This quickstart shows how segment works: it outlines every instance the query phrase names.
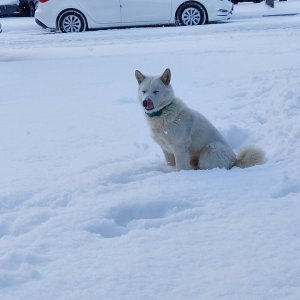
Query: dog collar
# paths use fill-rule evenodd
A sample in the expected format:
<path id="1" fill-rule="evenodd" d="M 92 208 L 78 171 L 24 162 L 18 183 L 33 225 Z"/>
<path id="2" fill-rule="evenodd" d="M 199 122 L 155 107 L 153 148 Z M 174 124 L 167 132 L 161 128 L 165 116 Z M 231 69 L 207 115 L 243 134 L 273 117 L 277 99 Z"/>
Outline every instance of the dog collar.
<path id="1" fill-rule="evenodd" d="M 171 103 L 167 105 L 160 110 L 155 112 L 149 113 L 145 112 L 146 115 L 151 118 L 153 117 L 157 117 L 161 116 L 161 115 L 166 108 L 171 105 Z"/>

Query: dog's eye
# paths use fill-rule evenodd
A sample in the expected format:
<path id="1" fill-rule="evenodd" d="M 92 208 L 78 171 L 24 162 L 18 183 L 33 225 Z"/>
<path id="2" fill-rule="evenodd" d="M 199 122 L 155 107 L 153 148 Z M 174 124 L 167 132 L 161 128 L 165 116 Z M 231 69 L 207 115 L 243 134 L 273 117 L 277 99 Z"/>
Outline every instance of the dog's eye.
<path id="1" fill-rule="evenodd" d="M 145 94 L 147 92 L 144 90 L 143 89 L 142 94 Z"/>
<path id="2" fill-rule="evenodd" d="M 152 92 L 155 94 L 155 95 L 159 93 L 160 92 L 156 90 Z"/>

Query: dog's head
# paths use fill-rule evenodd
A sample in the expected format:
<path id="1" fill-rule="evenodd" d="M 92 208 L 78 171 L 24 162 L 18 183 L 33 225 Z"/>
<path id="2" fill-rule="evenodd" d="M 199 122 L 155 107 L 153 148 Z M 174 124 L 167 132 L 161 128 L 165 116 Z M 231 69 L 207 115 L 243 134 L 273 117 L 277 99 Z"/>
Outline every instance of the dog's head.
<path id="1" fill-rule="evenodd" d="M 139 70 L 135 71 L 135 75 L 139 85 L 138 94 L 140 102 L 144 108 L 145 112 L 151 113 L 159 111 L 166 106 L 171 103 L 174 96 L 173 90 L 170 84 L 171 77 L 171 73 L 170 69 L 166 69 L 161 76 L 147 76 L 143 75 Z"/>

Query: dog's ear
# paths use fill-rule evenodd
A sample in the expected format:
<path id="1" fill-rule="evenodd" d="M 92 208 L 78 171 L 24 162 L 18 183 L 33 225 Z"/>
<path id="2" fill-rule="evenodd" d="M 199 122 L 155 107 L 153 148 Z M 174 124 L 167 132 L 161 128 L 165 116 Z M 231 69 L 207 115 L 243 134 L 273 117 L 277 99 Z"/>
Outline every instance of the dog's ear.
<path id="1" fill-rule="evenodd" d="M 144 80 L 144 79 L 147 77 L 140 72 L 141 71 L 136 70 L 135 72 L 135 76 L 138 82 L 138 84 L 141 84 Z"/>
<path id="2" fill-rule="evenodd" d="M 170 84 L 171 78 L 171 72 L 169 68 L 167 68 L 164 72 L 160 78 L 164 85 L 168 86 Z"/>

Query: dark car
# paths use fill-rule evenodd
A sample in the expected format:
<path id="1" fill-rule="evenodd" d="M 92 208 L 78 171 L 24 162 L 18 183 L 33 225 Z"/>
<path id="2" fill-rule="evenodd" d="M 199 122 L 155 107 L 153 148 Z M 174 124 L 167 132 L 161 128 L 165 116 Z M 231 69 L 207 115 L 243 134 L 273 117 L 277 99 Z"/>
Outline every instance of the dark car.
<path id="1" fill-rule="evenodd" d="M 231 0 L 233 4 L 238 4 L 240 2 L 250 2 L 259 3 L 263 1 L 264 0 Z"/>
<path id="2" fill-rule="evenodd" d="M 12 15 L 18 12 L 18 5 L 17 3 L 13 3 L 10 1 L 4 2 L 6 1 L 1 1 L 0 10 L 0 16 L 5 16 Z"/>
<path id="3" fill-rule="evenodd" d="M 38 0 L 24 0 L 8 1 L 2 0 L 0 6 L 0 17 L 11 16 L 27 16 L 32 17 L 35 15 L 35 11 L 37 6 Z"/>

